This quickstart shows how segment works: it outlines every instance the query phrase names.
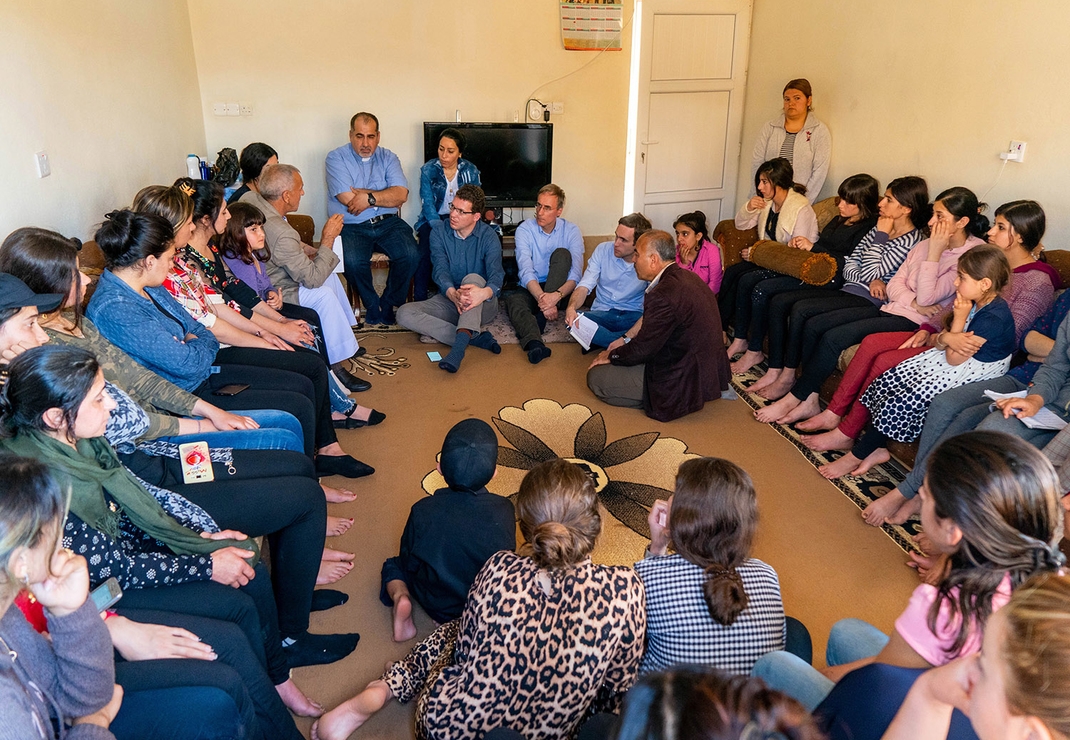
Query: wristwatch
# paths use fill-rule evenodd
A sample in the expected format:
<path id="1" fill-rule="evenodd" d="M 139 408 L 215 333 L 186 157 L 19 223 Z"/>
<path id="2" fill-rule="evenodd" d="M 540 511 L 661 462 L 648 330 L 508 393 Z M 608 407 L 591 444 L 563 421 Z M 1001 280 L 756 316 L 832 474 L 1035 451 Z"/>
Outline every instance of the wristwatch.
<path id="1" fill-rule="evenodd" d="M 373 207 L 376 206 L 376 199 L 373 193 L 369 192 L 368 195 L 368 202 L 369 206 Z"/>

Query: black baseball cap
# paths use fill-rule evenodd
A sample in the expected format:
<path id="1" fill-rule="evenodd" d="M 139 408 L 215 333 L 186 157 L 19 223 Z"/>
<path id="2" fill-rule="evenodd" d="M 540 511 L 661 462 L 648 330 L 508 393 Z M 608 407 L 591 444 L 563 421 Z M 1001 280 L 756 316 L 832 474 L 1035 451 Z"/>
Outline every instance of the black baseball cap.
<path id="1" fill-rule="evenodd" d="M 65 297 L 61 294 L 36 294 L 20 279 L 10 274 L 0 273 L 0 310 L 12 308 L 22 308 L 32 306 L 45 311 L 52 311 L 60 306 Z"/>

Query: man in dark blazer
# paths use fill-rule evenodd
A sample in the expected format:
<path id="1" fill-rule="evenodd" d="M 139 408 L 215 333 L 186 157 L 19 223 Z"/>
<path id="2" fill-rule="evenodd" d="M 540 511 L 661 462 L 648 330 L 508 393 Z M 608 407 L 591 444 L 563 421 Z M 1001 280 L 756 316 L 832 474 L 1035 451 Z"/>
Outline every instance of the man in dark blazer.
<path id="1" fill-rule="evenodd" d="M 644 409 L 648 416 L 660 421 L 669 421 L 701 409 L 706 401 L 733 396 L 729 384 L 731 375 L 726 351 L 722 343 L 722 328 L 716 297 L 702 279 L 675 264 L 675 240 L 665 231 L 653 230 L 645 233 L 636 244 L 635 270 L 639 278 L 650 282 L 645 295 L 643 317 L 619 339 L 614 342 L 592 362 L 587 377 L 588 387 L 603 401 L 611 405 Z"/>

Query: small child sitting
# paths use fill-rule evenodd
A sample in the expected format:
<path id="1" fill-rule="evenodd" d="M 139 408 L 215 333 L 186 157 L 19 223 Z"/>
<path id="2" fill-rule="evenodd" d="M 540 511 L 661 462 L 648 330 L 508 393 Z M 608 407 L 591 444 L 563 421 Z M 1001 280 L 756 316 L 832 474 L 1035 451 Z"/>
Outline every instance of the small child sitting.
<path id="1" fill-rule="evenodd" d="M 416 637 L 410 596 L 415 599 L 435 622 L 444 623 L 460 617 L 468 592 L 478 572 L 493 554 L 502 550 L 516 550 L 516 512 L 510 500 L 488 492 L 485 486 L 495 476 L 498 447 L 496 434 L 486 421 L 467 419 L 455 424 L 446 435 L 437 468 L 448 485 L 412 506 L 401 540 L 399 556 L 384 561 L 381 574 L 381 602 L 393 608 L 393 639 L 399 643 Z"/>

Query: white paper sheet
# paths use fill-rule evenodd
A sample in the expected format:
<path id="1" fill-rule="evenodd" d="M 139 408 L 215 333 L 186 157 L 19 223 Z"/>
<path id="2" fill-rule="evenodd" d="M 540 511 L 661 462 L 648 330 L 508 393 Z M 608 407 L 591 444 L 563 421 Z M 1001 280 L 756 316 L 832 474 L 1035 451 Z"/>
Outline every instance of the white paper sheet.
<path id="1" fill-rule="evenodd" d="M 593 339 L 599 327 L 599 325 L 582 314 L 580 314 L 575 326 L 569 326 L 568 330 L 571 336 L 582 346 L 584 350 L 589 350 Z"/>

